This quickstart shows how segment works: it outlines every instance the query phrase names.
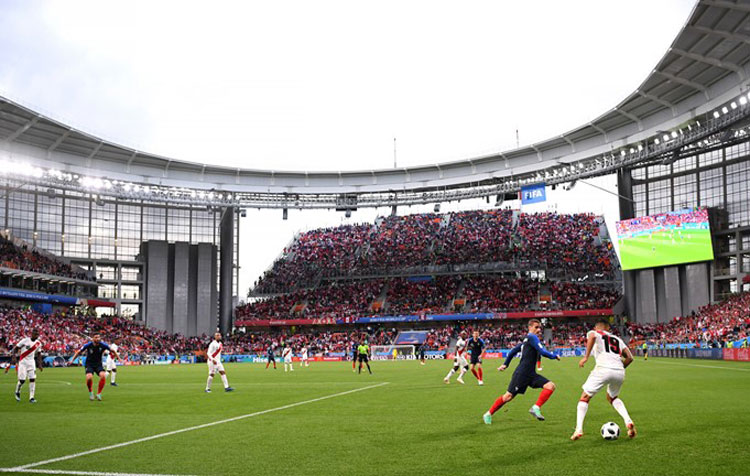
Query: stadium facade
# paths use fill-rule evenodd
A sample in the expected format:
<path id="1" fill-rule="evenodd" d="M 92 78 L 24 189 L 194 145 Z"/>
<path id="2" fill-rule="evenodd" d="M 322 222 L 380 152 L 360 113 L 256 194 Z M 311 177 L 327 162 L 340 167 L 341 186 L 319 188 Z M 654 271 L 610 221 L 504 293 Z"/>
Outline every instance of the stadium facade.
<path id="1" fill-rule="evenodd" d="M 589 177 L 618 173 L 622 218 L 692 206 L 710 206 L 725 212 L 713 230 L 717 258 L 715 262 L 625 273 L 626 313 L 635 320 L 660 321 L 679 308 L 683 314 L 739 288 L 750 265 L 750 231 L 747 176 L 750 105 L 750 35 L 750 8 L 743 2 L 701 0 L 661 61 L 637 89 L 614 108 L 590 122 L 551 139 L 514 150 L 455 162 L 390 170 L 344 171 L 282 171 L 239 169 L 192 163 L 146 153 L 92 136 L 7 99 L 0 99 L 0 171 L 5 194 L 4 210 L 5 228 L 15 235 L 94 271 L 100 280 L 100 296 L 116 299 L 120 310 L 137 313 L 148 324 L 151 319 L 145 299 L 144 262 L 138 254 L 144 240 L 218 245 L 219 323 L 225 332 L 231 325 L 232 295 L 239 295 L 236 282 L 240 240 L 238 223 L 243 208 L 334 208 L 344 211 L 358 208 L 437 203 L 475 197 L 503 197 L 531 184 L 565 184 Z M 668 292 L 676 284 L 681 293 Z"/>

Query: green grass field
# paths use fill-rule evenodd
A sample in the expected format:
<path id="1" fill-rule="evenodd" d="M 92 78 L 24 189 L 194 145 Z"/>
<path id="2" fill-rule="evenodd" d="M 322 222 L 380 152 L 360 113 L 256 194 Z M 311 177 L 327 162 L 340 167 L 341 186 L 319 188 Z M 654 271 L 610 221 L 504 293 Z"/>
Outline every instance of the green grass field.
<path id="1" fill-rule="evenodd" d="M 621 263 L 624 270 L 662 266 L 681 263 L 709 260 L 713 259 L 710 230 L 682 230 L 683 240 L 676 234 L 672 235 L 668 232 L 657 232 L 649 236 L 642 236 L 624 239 L 619 241 Z"/>
<path id="2" fill-rule="evenodd" d="M 580 388 L 592 366 L 580 370 L 572 357 L 559 362 L 545 361 L 543 374 L 557 383 L 558 389 L 543 408 L 547 421 L 535 421 L 527 412 L 539 393 L 532 389 L 497 412 L 492 426 L 483 425 L 480 417 L 507 385 L 512 373 L 497 373 L 498 361 L 486 361 L 485 386 L 479 387 L 469 373 L 465 385 L 441 382 L 450 366 L 450 361 L 429 361 L 424 367 L 413 361 L 373 362 L 374 376 L 353 374 L 349 363 L 316 363 L 288 374 L 256 364 L 227 364 L 226 369 L 235 393 L 224 393 L 217 375 L 212 394 L 204 394 L 206 365 L 123 367 L 118 373 L 119 388 L 106 387 L 103 402 L 89 402 L 81 368 L 47 369 L 38 376 L 37 405 L 28 404 L 26 386 L 21 404 L 13 399 L 14 374 L 0 375 L 0 468 L 13 468 L 185 428 L 316 399 L 327 398 L 200 429 L 196 429 L 30 468 L 40 472 L 58 470 L 106 473 L 308 475 L 443 475 L 530 474 L 563 475 L 598 474 L 629 475 L 750 474 L 750 410 L 750 364 L 718 361 L 656 359 L 637 359 L 630 369 L 621 395 L 638 427 L 639 436 L 633 440 L 603 441 L 598 428 L 610 419 L 623 427 L 621 419 L 600 394 L 593 400 L 587 417 L 584 440 L 570 442 Z"/>

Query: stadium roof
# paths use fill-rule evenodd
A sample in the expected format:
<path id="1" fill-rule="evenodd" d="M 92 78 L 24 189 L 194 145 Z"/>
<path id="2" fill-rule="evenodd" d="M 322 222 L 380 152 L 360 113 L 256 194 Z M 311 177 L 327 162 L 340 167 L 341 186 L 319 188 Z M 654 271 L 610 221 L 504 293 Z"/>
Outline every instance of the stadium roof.
<path id="1" fill-rule="evenodd" d="M 4 98 L 0 98 L 0 161 L 26 160 L 39 167 L 54 168 L 63 172 L 164 187 L 209 190 L 256 197 L 285 195 L 348 194 L 354 195 L 435 192 L 490 183 L 496 184 L 534 175 L 556 166 L 567 165 L 604 156 L 622 148 L 648 143 L 665 132 L 677 131 L 706 117 L 746 92 L 750 83 L 750 1 L 700 0 L 694 8 L 687 22 L 659 63 L 637 89 L 615 107 L 590 122 L 556 137 L 521 148 L 469 159 L 424 166 L 390 169 L 350 171 L 282 171 L 233 168 L 189 162 L 152 154 L 110 142 L 71 127 Z M 514 180 L 511 189 L 523 183 Z M 278 200 L 272 199 L 273 206 L 279 206 Z"/>

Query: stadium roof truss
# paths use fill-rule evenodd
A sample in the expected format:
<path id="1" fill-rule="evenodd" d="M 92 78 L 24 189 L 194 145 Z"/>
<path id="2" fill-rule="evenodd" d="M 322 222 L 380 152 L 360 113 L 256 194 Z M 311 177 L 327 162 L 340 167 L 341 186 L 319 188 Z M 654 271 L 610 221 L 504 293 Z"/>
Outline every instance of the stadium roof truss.
<path id="1" fill-rule="evenodd" d="M 376 170 L 346 171 L 283 171 L 230 168 L 171 159 L 122 146 L 73 128 L 8 99 L 0 98 L 0 174 L 42 185 L 57 186 L 92 194 L 169 203 L 270 208 L 347 208 L 421 204 L 489 196 L 518 190 L 524 185 L 542 182 L 555 184 L 608 173 L 627 166 L 702 147 L 717 139 L 719 132 L 743 124 L 750 115 L 750 1 L 700 0 L 668 51 L 642 84 L 614 108 L 584 125 L 553 138 L 521 148 L 480 157 L 434 165 Z"/>

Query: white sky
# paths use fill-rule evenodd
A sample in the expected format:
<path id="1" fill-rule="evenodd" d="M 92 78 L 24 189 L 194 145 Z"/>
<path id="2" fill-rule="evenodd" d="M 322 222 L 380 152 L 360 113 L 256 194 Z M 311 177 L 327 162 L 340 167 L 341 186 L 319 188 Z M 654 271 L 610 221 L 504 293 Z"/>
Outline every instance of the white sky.
<path id="1" fill-rule="evenodd" d="M 638 87 L 665 52 L 693 9 L 693 0 L 604 0 L 513 2 L 384 1 L 367 3 L 350 1 L 202 2 L 176 1 L 11 1 L 0 3 L 0 94 L 96 135 L 129 146 L 178 159 L 240 167 L 297 170 L 343 170 L 392 167 L 394 136 L 398 139 L 398 166 L 455 160 L 515 148 L 515 129 L 519 129 L 521 145 L 543 140 L 588 122 L 612 107 Z M 241 229 L 241 296 L 291 238 L 294 231 L 343 222 L 341 213 L 291 211 L 288 222 L 281 222 L 281 211 L 249 211 Z M 548 193 L 548 202 L 531 210 L 555 207 L 561 212 L 588 211 L 605 214 L 609 222 L 617 218 L 617 198 L 580 183 L 572 192 Z M 355 211 L 351 221 L 371 221 L 376 211 Z M 594 181 L 614 190 L 612 177 Z M 478 205 L 462 202 L 461 209 Z M 423 211 L 416 207 L 403 213 Z"/>

